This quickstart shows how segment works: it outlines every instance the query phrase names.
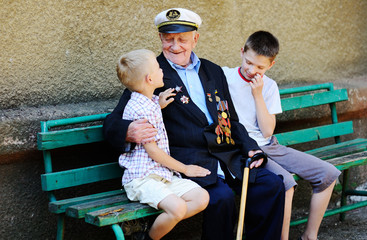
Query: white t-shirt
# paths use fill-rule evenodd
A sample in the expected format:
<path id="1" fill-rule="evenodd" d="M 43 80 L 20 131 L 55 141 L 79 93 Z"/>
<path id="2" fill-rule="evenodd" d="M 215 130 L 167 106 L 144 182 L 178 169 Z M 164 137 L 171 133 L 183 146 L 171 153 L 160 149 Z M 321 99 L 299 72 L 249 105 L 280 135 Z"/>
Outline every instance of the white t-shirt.
<path id="1" fill-rule="evenodd" d="M 270 143 L 270 138 L 265 138 L 262 134 L 257 122 L 256 113 L 255 103 L 254 99 L 252 95 L 251 88 L 250 84 L 243 79 L 239 72 L 239 67 L 234 68 L 222 67 L 223 70 L 227 79 L 228 84 L 231 97 L 236 111 L 239 118 L 239 122 L 244 125 L 250 136 L 252 138 L 257 142 L 259 146 L 263 146 Z M 269 114 L 278 114 L 282 112 L 281 105 L 279 90 L 277 85 L 275 81 L 265 75 L 263 76 L 264 84 L 262 92 Z"/>

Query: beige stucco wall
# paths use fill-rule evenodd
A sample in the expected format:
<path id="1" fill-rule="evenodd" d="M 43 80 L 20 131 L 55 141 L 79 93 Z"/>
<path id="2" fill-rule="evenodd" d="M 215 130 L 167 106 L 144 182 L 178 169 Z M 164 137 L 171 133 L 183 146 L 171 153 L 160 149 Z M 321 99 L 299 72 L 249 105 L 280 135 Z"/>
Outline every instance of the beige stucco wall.
<path id="1" fill-rule="evenodd" d="M 340 1 L 330 0 L 291 1 L 207 0 L 177 1 L 114 0 L 72 1 L 0 0 L 0 162 L 11 162 L 13 153 L 36 148 L 36 133 L 39 129 L 39 120 L 105 112 L 113 108 L 123 89 L 116 76 L 115 69 L 115 62 L 121 54 L 134 49 L 147 48 L 159 54 L 161 45 L 153 21 L 156 14 L 167 8 L 177 6 L 193 9 L 203 18 L 199 41 L 195 51 L 199 56 L 209 59 L 219 64 L 233 67 L 240 64 L 240 56 L 239 51 L 248 36 L 256 30 L 268 30 L 278 37 L 282 48 L 276 60 L 276 65 L 267 73 L 282 86 L 332 81 L 351 89 L 354 111 L 366 108 L 367 70 L 367 0 Z"/>
<path id="2" fill-rule="evenodd" d="M 207 58 L 221 65 L 235 66 L 239 64 L 239 51 L 248 35 L 257 30 L 262 29 L 271 31 L 280 39 L 281 49 L 276 65 L 271 71 L 271 76 L 281 84 L 287 81 L 332 81 L 342 78 L 349 78 L 367 74 L 367 2 L 363 0 L 341 1 L 330 0 L 290 1 L 254 1 L 232 0 L 158 1 L 132 0 L 68 1 L 2 0 L 0 11 L 0 47 L 1 51 L 0 68 L 0 109 L 7 109 L 22 106 L 34 106 L 106 99 L 119 96 L 121 88 L 115 76 L 115 62 L 119 55 L 127 51 L 138 48 L 148 48 L 160 53 L 160 46 L 153 20 L 156 14 L 167 7 L 178 6 L 193 9 L 203 18 L 200 40 L 196 50 L 199 56 Z"/>
<path id="3" fill-rule="evenodd" d="M 363 0 L 341 1 L 328 0 L 292 1 L 207 0 L 191 1 L 166 0 L 162 1 L 128 0 L 71 1 L 1 0 L 0 21 L 0 162 L 11 162 L 13 153 L 36 148 L 36 133 L 39 129 L 39 120 L 105 112 L 113 108 L 123 88 L 117 79 L 115 72 L 115 62 L 121 54 L 137 48 L 148 48 L 160 54 L 160 43 L 153 21 L 156 14 L 167 8 L 176 6 L 194 9 L 203 19 L 199 42 L 195 50 L 200 57 L 207 58 L 219 64 L 233 67 L 240 64 L 240 56 L 239 51 L 248 35 L 257 30 L 268 30 L 278 37 L 281 45 L 281 50 L 275 65 L 267 74 L 273 78 L 282 86 L 332 81 L 352 87 L 357 99 L 353 107 L 366 109 L 365 92 L 357 89 L 367 89 L 367 2 Z"/>
<path id="4" fill-rule="evenodd" d="M 54 239 L 56 230 L 56 217 L 47 211 L 47 194 L 41 191 L 40 174 L 44 173 L 41 152 L 36 150 L 36 133 L 40 130 L 39 121 L 44 120 L 106 112 L 113 108 L 123 89 L 115 75 L 115 62 L 122 53 L 139 48 L 147 48 L 159 53 L 160 45 L 153 22 L 155 15 L 166 8 L 178 6 L 193 9 L 203 18 L 198 47 L 194 50 L 199 56 L 207 58 L 221 65 L 236 66 L 240 62 L 239 51 L 248 35 L 259 29 L 271 31 L 280 39 L 281 49 L 275 66 L 267 74 L 279 82 L 280 87 L 332 81 L 338 86 L 347 87 L 351 101 L 336 106 L 342 111 L 341 120 L 353 119 L 356 130 L 354 137 L 367 137 L 367 0 L 327 0 L 287 1 L 269 0 L 261 1 L 239 0 L 149 0 L 46 0 L 0 0 L 0 175 L 2 179 L 0 186 L 0 211 L 4 220 L 0 224 L 0 239 Z M 108 228 L 103 231 L 75 221 L 68 225 L 66 239 L 89 239 L 113 238 Z M 353 114 L 342 113 L 348 111 Z"/>

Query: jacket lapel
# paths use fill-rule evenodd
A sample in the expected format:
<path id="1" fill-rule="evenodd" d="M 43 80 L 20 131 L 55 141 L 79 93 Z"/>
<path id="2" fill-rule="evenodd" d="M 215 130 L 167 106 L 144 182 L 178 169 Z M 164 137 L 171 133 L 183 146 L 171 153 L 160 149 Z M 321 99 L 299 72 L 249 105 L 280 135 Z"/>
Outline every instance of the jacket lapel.
<path id="1" fill-rule="evenodd" d="M 217 112 L 217 108 L 215 88 L 215 84 L 208 76 L 206 72 L 207 72 L 205 66 L 204 67 L 202 63 L 199 72 L 199 76 L 204 89 L 204 92 L 206 101 L 206 105 L 211 116 L 215 124 L 218 120 Z"/>
<path id="2" fill-rule="evenodd" d="M 195 119 L 204 125 L 208 124 L 207 123 L 207 120 L 205 115 L 196 105 L 191 99 L 187 90 L 184 84 L 178 74 L 171 66 L 165 58 L 162 52 L 157 58 L 158 61 L 162 69 L 164 74 L 163 78 L 164 82 L 164 89 L 171 88 L 182 87 L 181 90 L 183 92 L 178 92 L 174 98 L 174 102 L 177 104 L 181 105 L 185 105 L 184 109 L 188 111 Z M 188 103 L 184 103 L 184 99 L 181 99 L 184 97 L 188 97 L 189 98 Z M 205 89 L 204 87 L 204 91 L 205 93 Z"/>

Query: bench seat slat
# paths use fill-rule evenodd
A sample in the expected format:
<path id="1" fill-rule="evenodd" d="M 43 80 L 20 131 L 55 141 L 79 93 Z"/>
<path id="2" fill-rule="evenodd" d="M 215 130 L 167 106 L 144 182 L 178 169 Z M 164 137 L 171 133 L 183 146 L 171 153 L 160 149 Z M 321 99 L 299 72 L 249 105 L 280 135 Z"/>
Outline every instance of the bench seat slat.
<path id="1" fill-rule="evenodd" d="M 123 171 L 121 167 L 119 167 L 118 162 L 109 163 L 87 167 L 68 170 L 64 171 L 43 174 L 41 175 L 42 191 L 49 191 L 61 189 L 90 183 L 118 178 L 118 177 L 122 177 Z"/>
<path id="2" fill-rule="evenodd" d="M 66 209 L 66 215 L 76 218 L 82 218 L 84 217 L 86 213 L 94 211 L 119 205 L 130 202 L 127 197 L 126 194 L 121 194 L 114 196 L 109 197 L 91 201 L 71 206 Z"/>
<path id="3" fill-rule="evenodd" d="M 359 149 L 357 149 L 357 151 L 352 153 L 352 151 L 346 152 L 343 151 L 344 148 L 341 149 L 344 154 L 337 156 L 334 154 L 333 158 L 328 158 L 330 159 L 324 160 L 334 165 L 337 169 L 341 170 L 345 170 L 350 168 L 351 167 L 363 165 L 367 164 L 367 152 L 366 145 L 364 145 L 364 152 Z M 296 181 L 300 179 L 301 179 L 298 175 L 294 174 L 293 175 L 293 176 Z M 335 150 L 336 149 L 332 150 L 335 151 Z"/>
<path id="4" fill-rule="evenodd" d="M 340 170 L 343 170 L 348 169 L 351 167 L 356 166 L 363 165 L 367 163 L 367 151 L 363 151 L 365 152 L 361 152 L 348 155 L 326 160 Z"/>
<path id="5" fill-rule="evenodd" d="M 318 93 L 310 94 L 288 98 L 282 98 L 281 100 L 282 110 L 284 111 L 288 111 L 303 108 L 322 105 L 324 104 L 333 103 L 341 101 L 348 100 L 347 90 L 345 89 L 338 89 L 336 90 Z"/>
<path id="6" fill-rule="evenodd" d="M 367 141 L 365 138 L 364 142 L 361 142 L 357 143 L 354 141 L 350 141 L 337 144 L 331 145 L 327 147 L 323 147 L 322 150 L 314 149 L 317 150 L 319 151 L 310 150 L 312 151 L 305 151 L 308 153 L 317 157 L 325 160 L 329 159 L 359 152 L 367 150 Z"/>
<path id="7" fill-rule="evenodd" d="M 157 210 L 153 208 L 146 204 L 142 204 L 138 202 L 130 202 L 132 203 L 124 204 L 105 209 L 87 213 L 85 216 L 85 220 L 86 222 L 100 227 L 110 225 L 121 222 L 140 218 L 148 216 L 157 214 L 163 211 Z"/>
<path id="8" fill-rule="evenodd" d="M 100 142 L 104 140 L 102 132 L 102 125 L 93 126 L 85 127 L 70 129 L 38 133 L 38 139 L 37 137 L 38 145 L 38 150 L 47 150 L 76 145 L 96 142 Z"/>
<path id="9" fill-rule="evenodd" d="M 297 130 L 290 132 L 281 133 L 275 134 L 280 144 L 285 146 L 302 143 L 333 137 L 353 133 L 353 121 L 344 122 L 327 125 L 320 126 L 301 130 Z"/>
<path id="10" fill-rule="evenodd" d="M 313 155 L 322 159 L 327 159 L 344 155 L 356 152 L 367 150 L 367 139 L 357 138 L 359 139 L 355 139 L 348 141 L 346 141 L 339 143 L 319 148 L 306 151 L 306 153 Z"/>
<path id="11" fill-rule="evenodd" d="M 125 191 L 119 190 L 115 190 L 111 191 L 100 193 L 85 196 L 72 198 L 60 200 L 52 202 L 49 203 L 49 211 L 53 213 L 64 213 L 68 207 L 77 204 L 84 203 L 89 201 L 101 199 L 118 195 L 120 195 Z"/>

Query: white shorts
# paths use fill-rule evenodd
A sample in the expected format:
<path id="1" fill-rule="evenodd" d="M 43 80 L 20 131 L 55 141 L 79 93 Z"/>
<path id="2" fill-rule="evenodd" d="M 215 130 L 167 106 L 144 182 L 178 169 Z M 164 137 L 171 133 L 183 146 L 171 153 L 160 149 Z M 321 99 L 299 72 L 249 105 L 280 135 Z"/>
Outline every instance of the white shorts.
<path id="1" fill-rule="evenodd" d="M 172 176 L 172 181 L 170 182 L 163 178 L 155 174 L 152 174 L 146 177 L 135 179 L 128 183 L 124 185 L 125 190 L 128 198 L 132 201 L 138 201 L 147 204 L 156 209 L 158 209 L 158 204 L 165 198 L 170 194 L 174 194 L 180 197 L 191 190 L 200 186 L 196 183 L 188 179 L 183 179 L 176 176 Z"/>

